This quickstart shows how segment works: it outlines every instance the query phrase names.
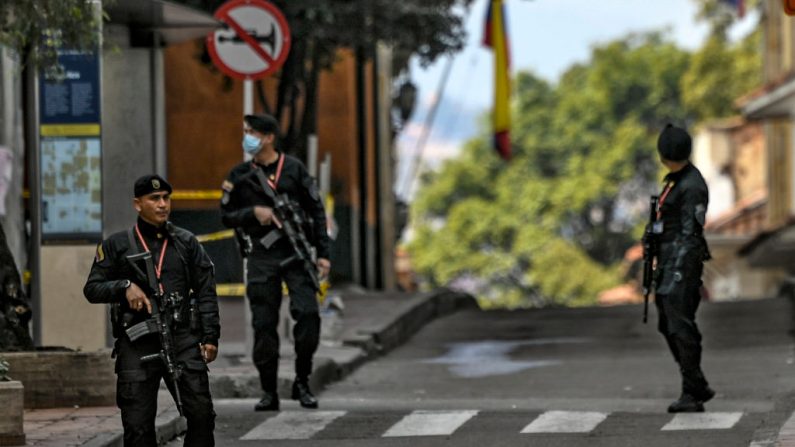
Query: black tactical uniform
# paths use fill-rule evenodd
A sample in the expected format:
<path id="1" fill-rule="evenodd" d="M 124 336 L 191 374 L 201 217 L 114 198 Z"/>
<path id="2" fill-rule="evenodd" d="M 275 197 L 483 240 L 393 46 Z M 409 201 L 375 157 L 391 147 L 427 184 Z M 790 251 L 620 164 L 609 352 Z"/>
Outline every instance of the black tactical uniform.
<path id="1" fill-rule="evenodd" d="M 662 223 L 662 233 L 658 235 L 659 247 L 656 274 L 656 304 L 659 315 L 658 330 L 663 334 L 675 360 L 679 364 L 682 380 L 682 396 L 669 407 L 669 411 L 703 411 L 703 403 L 714 396 L 701 370 L 701 335 L 695 321 L 695 315 L 701 299 L 703 263 L 711 257 L 703 234 L 708 202 L 708 188 L 699 170 L 688 162 L 680 171 L 670 173 L 664 178 L 665 185 L 659 199 L 658 216 Z M 660 152 L 662 157 L 669 160 L 687 160 L 690 153 L 690 137 L 681 129 L 668 126 L 660 137 Z"/>
<path id="2" fill-rule="evenodd" d="M 294 251 L 287 237 L 283 236 L 267 249 L 259 240 L 276 229 L 275 225 L 261 225 L 254 214 L 254 205 L 274 207 L 255 175 L 255 170 L 260 169 L 275 186 L 278 194 L 285 194 L 305 212 L 307 224 L 304 229 L 308 239 L 317 251 L 317 258 L 329 258 L 329 239 L 326 232 L 326 221 L 324 208 L 316 186 L 303 164 L 297 158 L 281 153 L 276 161 L 266 166 L 250 162 L 241 163 L 232 169 L 224 183 L 221 207 L 224 226 L 241 229 L 252 242 L 247 267 L 247 293 L 251 310 L 254 333 L 253 361 L 259 372 L 262 390 L 275 401 L 266 409 L 278 409 L 277 380 L 279 357 L 279 336 L 277 332 L 282 295 L 282 280 L 287 284 L 290 300 L 290 313 L 295 322 L 293 331 L 296 356 L 295 364 L 296 378 L 292 398 L 301 400 L 302 405 L 312 408 L 317 406 L 316 401 L 308 404 L 298 396 L 295 386 L 299 384 L 306 385 L 312 370 L 312 359 L 319 342 L 320 326 L 319 307 L 311 279 L 300 263 L 282 265 L 283 261 L 293 256 Z"/>
<path id="3" fill-rule="evenodd" d="M 163 255 L 160 279 L 165 293 L 177 293 L 183 297 L 179 320 L 174 322 L 171 327 L 176 354 L 176 362 L 182 369 L 179 386 L 184 412 L 187 422 L 186 446 L 214 446 L 213 436 L 215 415 L 209 390 L 207 368 L 200 351 L 200 343 L 217 346 L 220 334 L 219 317 L 213 265 L 203 248 L 191 233 L 170 223 L 158 228 L 138 218 L 136 231 L 132 233 L 136 247 L 131 249 L 128 231 L 116 232 L 100 244 L 83 293 L 91 303 L 112 303 L 118 305 L 118 319 L 114 324 L 117 383 L 117 403 L 122 413 L 125 446 L 157 446 L 155 423 L 157 404 L 157 393 L 163 376 L 173 396 L 173 386 L 162 361 L 156 360 L 143 363 L 140 357 L 160 352 L 160 341 L 157 333 L 146 335 L 132 342 L 124 330 L 150 317 L 146 310 L 136 311 L 130 308 L 125 297 L 128 279 L 146 291 L 148 287 L 144 281 L 136 276 L 125 257 L 145 251 L 144 244 L 151 251 L 155 265 L 159 264 Z"/>
<path id="4" fill-rule="evenodd" d="M 27 327 L 32 316 L 32 312 L 28 300 L 21 287 L 20 277 L 15 262 L 6 242 L 6 237 L 2 226 L 0 226 L 0 352 L 9 351 L 30 351 L 35 349 Z"/>

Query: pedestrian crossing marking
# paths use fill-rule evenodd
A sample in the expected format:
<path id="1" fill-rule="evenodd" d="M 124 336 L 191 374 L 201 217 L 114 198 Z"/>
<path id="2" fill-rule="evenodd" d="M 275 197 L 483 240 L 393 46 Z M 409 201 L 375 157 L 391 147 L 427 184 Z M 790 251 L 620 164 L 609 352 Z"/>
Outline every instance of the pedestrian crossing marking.
<path id="1" fill-rule="evenodd" d="M 593 430 L 608 417 L 608 413 L 592 412 L 562 411 L 549 411 L 540 415 L 520 432 L 524 434 L 533 433 L 587 433 Z"/>
<path id="2" fill-rule="evenodd" d="M 243 436 L 239 440 L 258 440 L 309 439 L 329 425 L 332 421 L 345 415 L 347 411 L 285 411 L 261 423 Z"/>
<path id="3" fill-rule="evenodd" d="M 666 431 L 687 430 L 705 430 L 730 429 L 740 420 L 744 413 L 739 412 L 721 413 L 715 412 L 708 413 L 679 413 L 660 430 Z"/>
<path id="4" fill-rule="evenodd" d="M 386 431 L 381 437 L 436 436 L 451 435 L 460 427 L 469 420 L 479 413 L 475 410 L 453 411 L 439 411 L 417 410 L 406 416 Z"/>
<path id="5" fill-rule="evenodd" d="M 260 423 L 239 439 L 243 441 L 256 440 L 303 440 L 313 438 L 337 419 L 343 418 L 350 412 L 341 411 L 287 411 L 279 413 Z M 428 436 L 450 436 L 466 424 L 475 423 L 481 412 L 477 410 L 415 410 L 402 418 L 385 431 L 381 436 L 385 438 Z M 579 434 L 590 433 L 608 418 L 615 415 L 609 412 L 579 411 L 547 411 L 534 418 L 530 423 L 521 430 L 520 434 Z M 709 430 L 731 430 L 745 415 L 741 412 L 710 412 L 708 413 L 680 413 L 675 415 L 659 430 L 664 431 Z"/>

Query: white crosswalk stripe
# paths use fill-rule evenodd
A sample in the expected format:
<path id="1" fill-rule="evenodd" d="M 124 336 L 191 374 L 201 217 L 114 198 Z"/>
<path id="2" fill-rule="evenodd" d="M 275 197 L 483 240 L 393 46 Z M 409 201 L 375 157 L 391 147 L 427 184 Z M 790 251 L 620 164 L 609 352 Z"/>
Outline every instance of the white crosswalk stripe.
<path id="1" fill-rule="evenodd" d="M 562 411 L 549 411 L 542 414 L 522 430 L 521 433 L 587 433 L 591 431 L 607 418 L 608 413 L 592 412 Z"/>
<path id="2" fill-rule="evenodd" d="M 674 416 L 672 420 L 662 427 L 662 431 L 691 430 L 707 430 L 730 429 L 742 418 L 743 413 L 737 412 L 724 413 L 714 412 L 708 413 L 680 413 Z"/>
<path id="3" fill-rule="evenodd" d="M 284 411 L 260 423 L 239 439 L 244 441 L 253 440 L 292 440 L 311 439 L 324 430 L 335 420 L 342 418 L 337 429 L 344 428 L 347 411 Z M 466 424 L 476 424 L 480 410 L 416 410 L 404 416 L 380 435 L 385 438 L 427 436 L 448 436 L 453 434 Z M 585 434 L 593 431 L 609 418 L 614 417 L 622 418 L 632 417 L 629 413 L 614 414 L 607 412 L 585 411 L 547 411 L 534 418 L 519 433 L 524 434 Z M 712 430 L 730 430 L 745 416 L 743 412 L 710 412 L 708 413 L 682 413 L 674 415 L 659 429 L 663 431 Z M 349 414 L 356 420 L 356 413 Z M 369 436 L 378 436 L 377 431 Z"/>
<path id="4" fill-rule="evenodd" d="M 475 410 L 455 411 L 433 411 L 417 410 L 406 416 L 386 431 L 382 437 L 432 436 L 450 435 L 479 412 Z"/>
<path id="5" fill-rule="evenodd" d="M 242 440 L 269 440 L 292 439 L 308 439 L 325 428 L 329 424 L 336 419 L 345 415 L 347 411 L 285 411 L 263 422 L 239 439 Z"/>

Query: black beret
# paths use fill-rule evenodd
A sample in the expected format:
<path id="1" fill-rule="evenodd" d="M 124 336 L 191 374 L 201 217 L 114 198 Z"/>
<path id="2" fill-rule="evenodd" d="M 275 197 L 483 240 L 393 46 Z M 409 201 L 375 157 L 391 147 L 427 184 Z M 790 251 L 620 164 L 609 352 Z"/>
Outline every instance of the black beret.
<path id="1" fill-rule="evenodd" d="M 255 114 L 251 115 L 244 115 L 244 121 L 253 129 L 264 134 L 272 134 L 279 135 L 279 123 L 274 117 L 268 114 Z"/>
<path id="2" fill-rule="evenodd" d="M 692 149 L 692 140 L 690 135 L 683 129 L 668 123 L 661 133 L 658 139 L 657 146 L 658 152 L 663 159 L 674 161 L 684 161 L 689 159 Z"/>
<path id="3" fill-rule="evenodd" d="M 172 186 L 164 179 L 158 175 L 153 174 L 143 176 L 136 180 L 134 187 L 134 197 L 139 197 L 150 194 L 154 192 L 167 191 L 169 194 L 172 193 Z"/>

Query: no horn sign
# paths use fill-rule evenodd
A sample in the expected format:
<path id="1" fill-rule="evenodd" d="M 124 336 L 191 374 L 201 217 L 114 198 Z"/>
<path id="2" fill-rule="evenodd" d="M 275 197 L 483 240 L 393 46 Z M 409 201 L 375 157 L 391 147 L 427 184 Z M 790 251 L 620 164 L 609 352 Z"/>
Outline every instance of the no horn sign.
<path id="1" fill-rule="evenodd" d="M 208 50 L 215 65 L 225 74 L 236 79 L 257 79 L 265 77 L 279 69 L 283 64 L 289 52 L 290 46 L 290 31 L 285 17 L 276 6 L 263 0 L 232 0 L 222 5 L 213 15 L 224 23 L 224 27 L 207 35 Z"/>

